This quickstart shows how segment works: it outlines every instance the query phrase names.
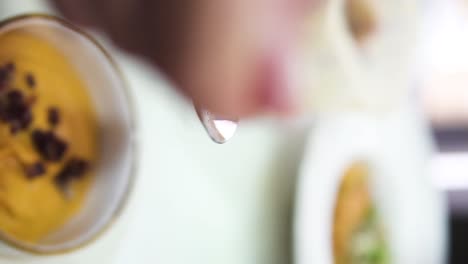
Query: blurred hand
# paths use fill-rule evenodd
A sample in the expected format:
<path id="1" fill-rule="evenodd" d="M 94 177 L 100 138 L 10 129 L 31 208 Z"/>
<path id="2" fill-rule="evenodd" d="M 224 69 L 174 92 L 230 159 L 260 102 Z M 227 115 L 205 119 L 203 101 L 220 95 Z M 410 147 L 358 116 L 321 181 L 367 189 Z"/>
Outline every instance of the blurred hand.
<path id="1" fill-rule="evenodd" d="M 122 48 L 146 57 L 172 80 L 179 89 L 196 103 L 215 113 L 228 117 L 243 117 L 264 112 L 286 112 L 291 106 L 293 100 L 288 73 L 289 63 L 294 56 L 295 37 L 305 11 L 313 0 L 80 0 L 53 0 L 58 8 L 72 21 L 82 25 L 95 27 L 104 31 Z"/>

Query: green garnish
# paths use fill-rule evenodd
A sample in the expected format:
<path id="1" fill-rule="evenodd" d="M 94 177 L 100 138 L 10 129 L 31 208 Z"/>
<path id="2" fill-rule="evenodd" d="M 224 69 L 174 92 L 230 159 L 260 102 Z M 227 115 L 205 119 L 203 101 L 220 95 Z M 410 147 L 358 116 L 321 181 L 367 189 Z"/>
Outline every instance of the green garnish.
<path id="1" fill-rule="evenodd" d="M 366 217 L 361 225 L 356 229 L 350 242 L 351 244 L 350 250 L 348 256 L 349 263 L 354 264 L 389 264 L 389 259 L 388 248 L 383 236 L 382 232 L 378 223 L 377 215 L 374 209 L 370 209 L 368 212 Z"/>

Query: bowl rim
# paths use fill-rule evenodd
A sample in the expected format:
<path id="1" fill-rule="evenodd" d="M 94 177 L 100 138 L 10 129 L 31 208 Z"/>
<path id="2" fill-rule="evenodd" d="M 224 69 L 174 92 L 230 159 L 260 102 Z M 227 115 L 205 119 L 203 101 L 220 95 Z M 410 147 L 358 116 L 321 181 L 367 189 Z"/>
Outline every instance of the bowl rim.
<path id="1" fill-rule="evenodd" d="M 1 21 L 0 22 L 0 29 L 1 29 L 13 23 L 19 22 L 30 19 L 40 19 L 46 21 L 55 23 L 68 29 L 84 38 L 97 48 L 97 49 L 106 59 L 109 63 L 113 72 L 118 76 L 122 85 L 121 89 L 124 95 L 126 103 L 128 107 L 130 131 L 130 140 L 131 150 L 129 179 L 125 190 L 123 194 L 119 199 L 118 205 L 114 210 L 111 217 L 94 233 L 88 238 L 69 247 L 52 250 L 44 250 L 37 247 L 37 245 L 25 243 L 13 238 L 0 231 L 0 241 L 20 253 L 25 253 L 30 255 L 47 256 L 60 255 L 73 252 L 88 246 L 97 240 L 107 232 L 117 221 L 119 217 L 123 214 L 125 209 L 129 203 L 131 195 L 134 190 L 137 177 L 139 149 L 136 135 L 138 135 L 138 124 L 134 99 L 129 88 L 129 83 L 122 71 L 114 59 L 106 49 L 89 33 L 68 21 L 62 18 L 53 15 L 41 13 L 27 13 L 13 16 Z"/>

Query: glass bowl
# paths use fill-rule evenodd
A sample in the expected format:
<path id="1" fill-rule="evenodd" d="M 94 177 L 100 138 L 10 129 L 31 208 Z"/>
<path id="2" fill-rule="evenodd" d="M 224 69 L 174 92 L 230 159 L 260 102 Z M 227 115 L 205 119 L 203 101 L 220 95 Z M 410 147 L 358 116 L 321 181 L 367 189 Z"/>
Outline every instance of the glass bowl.
<path id="1" fill-rule="evenodd" d="M 135 138 L 136 130 L 133 109 L 126 83 L 120 71 L 108 53 L 90 36 L 71 24 L 61 19 L 46 15 L 33 14 L 15 17 L 0 23 L 0 35 L 17 30 L 26 31 L 34 36 L 46 41 L 62 53 L 71 62 L 86 85 L 89 94 L 94 105 L 99 125 L 99 158 L 95 164 L 96 176 L 91 186 L 81 210 L 62 227 L 35 243 L 26 243 L 13 238 L 0 230 L 0 239 L 4 242 L 0 248 L 0 254 L 5 253 L 9 255 L 44 255 L 65 253 L 83 247 L 99 237 L 120 215 L 128 197 L 135 178 L 135 161 L 136 149 Z"/>

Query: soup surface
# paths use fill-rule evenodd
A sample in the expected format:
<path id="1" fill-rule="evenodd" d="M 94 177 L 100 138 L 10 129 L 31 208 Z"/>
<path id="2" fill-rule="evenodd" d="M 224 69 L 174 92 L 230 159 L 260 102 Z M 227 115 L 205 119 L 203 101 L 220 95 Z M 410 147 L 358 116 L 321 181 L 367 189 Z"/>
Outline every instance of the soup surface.
<path id="1" fill-rule="evenodd" d="M 32 242 L 38 241 L 63 225 L 80 210 L 93 178 L 93 165 L 97 158 L 98 146 L 98 122 L 86 86 L 65 56 L 51 44 L 24 30 L 17 29 L 9 31 L 0 35 L 0 231 L 9 236 L 21 241 Z"/>

